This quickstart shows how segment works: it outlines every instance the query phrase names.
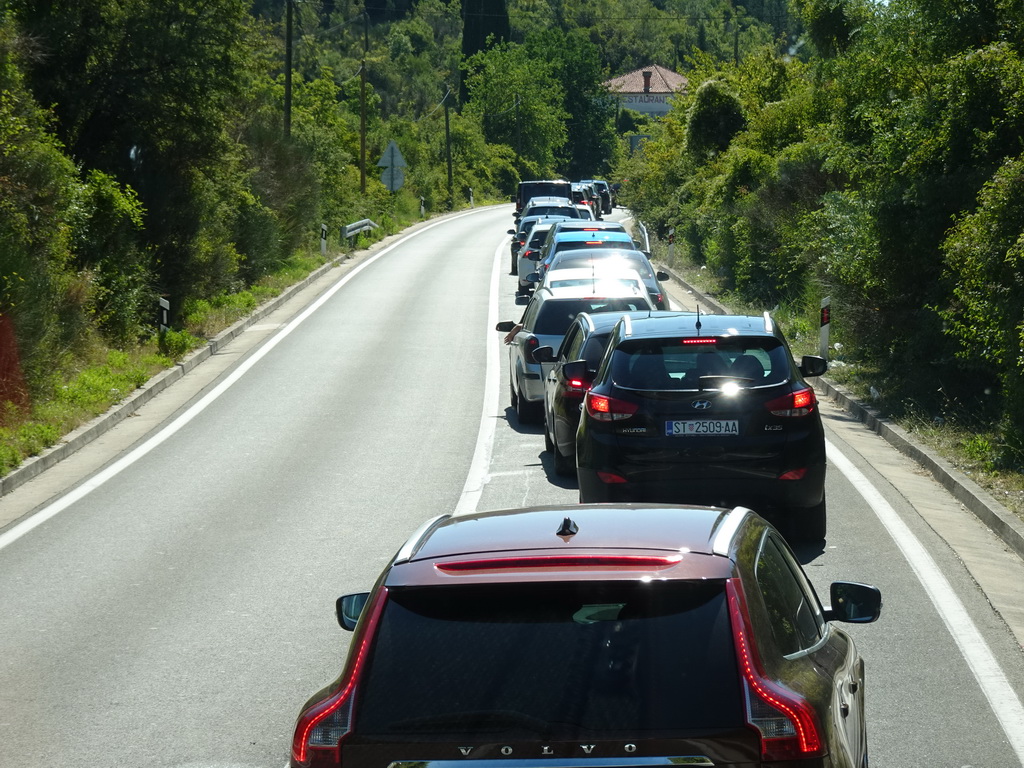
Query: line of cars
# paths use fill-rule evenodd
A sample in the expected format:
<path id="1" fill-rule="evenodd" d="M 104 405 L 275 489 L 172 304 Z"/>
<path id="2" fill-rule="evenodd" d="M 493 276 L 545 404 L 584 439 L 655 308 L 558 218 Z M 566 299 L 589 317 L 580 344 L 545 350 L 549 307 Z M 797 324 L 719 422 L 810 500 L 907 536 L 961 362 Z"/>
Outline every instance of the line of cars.
<path id="1" fill-rule="evenodd" d="M 534 768 L 659 768 L 678 765 L 760 768 L 867 768 L 868 752 L 864 712 L 864 664 L 850 635 L 837 623 L 870 623 L 881 614 L 881 594 L 869 584 L 833 581 L 825 607 L 781 532 L 734 497 L 785 496 L 785 504 L 811 508 L 803 522 L 806 539 L 824 533 L 824 498 L 815 491 L 825 460 L 813 447 L 823 436 L 812 392 L 802 378 L 824 373 L 824 360 L 805 356 L 798 366 L 771 317 L 712 316 L 656 309 L 647 286 L 635 271 L 591 266 L 548 270 L 530 299 L 521 326 L 498 324 L 511 344 L 511 401 L 522 421 L 545 419 L 545 439 L 559 473 L 579 473 L 581 500 L 607 503 L 500 510 L 430 519 L 408 539 L 369 590 L 337 598 L 337 622 L 354 635 L 342 674 L 303 706 L 293 733 L 291 767 L 495 768 L 528 765 Z M 530 366 L 545 366 L 547 377 L 527 376 Z"/>
<path id="2" fill-rule="evenodd" d="M 669 275 L 655 272 L 645 254 L 620 247 L 633 243 L 627 232 L 554 222 L 549 225 L 536 272 L 527 278 L 541 286 L 530 296 L 522 320 L 498 323 L 508 345 L 510 401 L 521 424 L 544 422 L 545 446 L 552 452 L 556 474 L 578 475 L 581 503 L 630 502 L 741 504 L 758 509 L 786 531 L 792 540 L 819 542 L 827 534 L 824 433 L 815 393 L 804 379 L 824 374 L 827 365 L 821 357 L 805 356 L 796 363 L 780 327 L 770 316 L 705 315 L 670 311 L 660 279 Z M 631 274 L 645 284 L 650 306 L 624 305 L 622 290 L 632 283 Z M 583 297 L 596 309 L 584 310 Z"/>

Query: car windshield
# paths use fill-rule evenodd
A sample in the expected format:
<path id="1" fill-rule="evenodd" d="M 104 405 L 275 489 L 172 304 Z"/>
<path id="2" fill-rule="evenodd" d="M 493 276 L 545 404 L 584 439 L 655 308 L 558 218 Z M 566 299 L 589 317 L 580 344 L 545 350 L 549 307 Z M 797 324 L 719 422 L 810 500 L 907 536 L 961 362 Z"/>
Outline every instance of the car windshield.
<path id="1" fill-rule="evenodd" d="M 786 347 L 774 337 L 742 337 L 708 338 L 706 343 L 694 343 L 694 337 L 641 339 L 621 345 L 615 350 L 609 362 L 611 377 L 616 386 L 637 389 L 672 389 L 693 390 L 720 389 L 725 382 L 733 381 L 743 387 L 776 385 L 789 380 L 792 365 Z"/>
<path id="2" fill-rule="evenodd" d="M 389 594 L 365 673 L 359 682 L 355 731 L 361 735 L 441 740 L 486 735 L 560 738 L 632 736 L 667 737 L 742 725 L 743 710 L 726 600 L 721 582 L 594 582 L 394 588 Z"/>
<path id="3" fill-rule="evenodd" d="M 650 309 L 646 297 L 596 298 L 550 299 L 541 306 L 532 332 L 539 335 L 564 335 L 575 318 L 580 312 L 595 313 L 611 311 L 629 312 Z"/>

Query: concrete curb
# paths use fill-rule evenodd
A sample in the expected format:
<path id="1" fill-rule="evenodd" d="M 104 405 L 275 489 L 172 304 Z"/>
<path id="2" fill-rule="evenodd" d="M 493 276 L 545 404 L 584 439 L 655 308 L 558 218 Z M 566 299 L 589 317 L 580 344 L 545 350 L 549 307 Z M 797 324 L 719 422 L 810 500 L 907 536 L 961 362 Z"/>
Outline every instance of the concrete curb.
<path id="1" fill-rule="evenodd" d="M 813 383 L 815 390 L 849 413 L 903 454 L 915 461 L 995 534 L 1011 550 L 1024 560 L 1024 522 L 968 477 L 935 453 L 915 443 L 907 431 L 881 416 L 874 410 L 856 400 L 848 391 L 824 378 L 818 378 Z M 719 314 L 728 314 L 728 309 L 690 285 L 671 269 L 662 266 L 672 279 L 695 297 L 699 302 L 712 308 Z"/>

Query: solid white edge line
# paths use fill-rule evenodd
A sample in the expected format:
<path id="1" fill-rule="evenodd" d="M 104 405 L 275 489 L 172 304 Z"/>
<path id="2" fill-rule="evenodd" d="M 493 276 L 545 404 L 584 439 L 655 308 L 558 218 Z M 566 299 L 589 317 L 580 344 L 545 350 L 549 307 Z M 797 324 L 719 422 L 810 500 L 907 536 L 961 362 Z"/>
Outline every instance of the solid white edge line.
<path id="1" fill-rule="evenodd" d="M 859 469 L 830 442 L 826 441 L 828 461 L 843 473 L 872 509 L 901 551 L 922 585 L 968 664 L 1019 760 L 1024 766 L 1024 707 L 986 642 L 937 564 L 892 507 Z"/>
<path id="2" fill-rule="evenodd" d="M 401 238 L 351 270 L 297 316 L 291 320 L 216 386 L 180 416 L 136 448 L 103 470 L 94 475 L 80 485 L 0 535 L 0 551 L 86 496 L 146 455 L 180 430 L 224 393 L 285 338 L 322 306 L 349 281 L 370 265 L 405 242 L 449 221 L 478 213 L 487 209 L 481 208 L 439 220 Z"/>
<path id="3" fill-rule="evenodd" d="M 454 515 L 470 514 L 476 511 L 486 484 L 490 477 L 490 467 L 499 408 L 500 389 L 498 379 L 500 372 L 499 343 L 494 327 L 497 323 L 499 298 L 499 277 L 507 242 L 503 241 L 496 248 L 494 253 L 489 293 L 488 313 L 485 328 L 486 355 L 485 392 L 477 440 L 471 465 L 458 503 L 454 511 Z"/>

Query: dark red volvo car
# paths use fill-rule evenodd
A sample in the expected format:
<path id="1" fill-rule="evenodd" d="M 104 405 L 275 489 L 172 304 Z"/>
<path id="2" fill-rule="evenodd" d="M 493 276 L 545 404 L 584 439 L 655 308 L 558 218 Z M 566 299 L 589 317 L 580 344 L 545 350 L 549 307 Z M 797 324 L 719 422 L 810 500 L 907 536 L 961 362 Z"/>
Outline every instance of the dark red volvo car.
<path id="1" fill-rule="evenodd" d="M 660 505 L 588 505 L 499 511 L 430 520 L 397 554 L 371 591 L 338 599 L 339 623 L 355 632 L 342 675 L 305 704 L 295 728 L 290 765 L 359 768 L 670 768 L 674 766 L 862 768 L 867 756 L 864 710 L 864 665 L 850 636 L 836 622 L 872 622 L 878 617 L 882 598 L 874 587 L 842 581 L 831 584 L 831 607 L 823 607 L 781 534 L 750 510 Z"/>

